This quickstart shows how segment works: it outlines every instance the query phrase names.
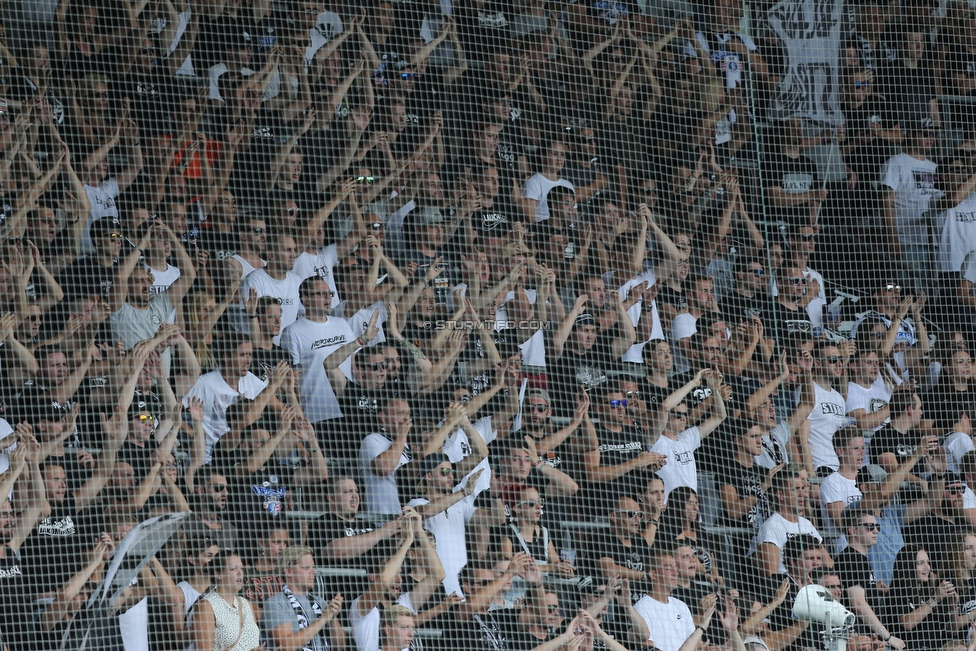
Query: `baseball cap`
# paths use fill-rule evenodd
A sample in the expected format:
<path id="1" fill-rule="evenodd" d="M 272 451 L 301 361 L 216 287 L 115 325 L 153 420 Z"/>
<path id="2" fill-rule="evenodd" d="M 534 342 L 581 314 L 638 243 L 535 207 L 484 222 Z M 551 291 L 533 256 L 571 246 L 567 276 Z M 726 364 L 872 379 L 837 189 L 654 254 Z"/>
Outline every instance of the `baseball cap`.
<path id="1" fill-rule="evenodd" d="M 534 397 L 543 399 L 547 405 L 553 404 L 547 391 L 543 389 L 534 388 L 529 390 L 526 399 L 532 398 Z"/>
<path id="2" fill-rule="evenodd" d="M 450 463 L 449 458 L 442 452 L 436 451 L 420 460 L 418 468 L 418 482 L 416 486 L 417 492 L 422 492 L 425 483 L 425 479 L 427 475 L 432 473 L 439 466 L 445 463 Z"/>
<path id="3" fill-rule="evenodd" d="M 115 232 L 119 234 L 123 234 L 122 226 L 119 220 L 113 217 L 103 217 L 94 221 L 90 228 L 90 234 L 92 238 L 98 237 Z"/>

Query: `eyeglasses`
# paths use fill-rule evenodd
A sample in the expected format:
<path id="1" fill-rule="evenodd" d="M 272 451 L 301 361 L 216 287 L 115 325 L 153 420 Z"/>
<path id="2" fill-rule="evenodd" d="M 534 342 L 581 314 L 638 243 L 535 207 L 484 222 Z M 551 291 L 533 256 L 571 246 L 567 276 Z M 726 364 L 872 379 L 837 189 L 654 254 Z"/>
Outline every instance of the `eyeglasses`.
<path id="1" fill-rule="evenodd" d="M 545 507 L 545 499 L 543 498 L 537 499 L 539 500 L 533 499 L 520 501 L 515 504 L 520 507 L 524 505 L 528 506 L 530 508 L 534 508 L 537 506 L 541 507 Z"/>
<path id="2" fill-rule="evenodd" d="M 807 279 L 805 278 L 798 278 L 790 277 L 792 278 L 788 278 L 789 282 L 794 286 L 803 284 L 807 284 Z"/>
<path id="3" fill-rule="evenodd" d="M 859 523 L 859 527 L 864 529 L 869 532 L 877 531 L 881 530 L 879 524 L 875 523 Z"/>
<path id="4" fill-rule="evenodd" d="M 829 364 L 836 364 L 842 361 L 842 358 L 838 356 L 829 356 L 824 358 L 824 361 Z"/>
<path id="5" fill-rule="evenodd" d="M 669 412 L 671 418 L 678 420 L 685 419 L 689 418 L 688 417 L 688 411 L 677 411 L 673 410 Z"/>
<path id="6" fill-rule="evenodd" d="M 856 89 L 867 88 L 871 86 L 871 82 L 867 80 L 863 81 L 854 81 L 854 85 Z"/>
<path id="7" fill-rule="evenodd" d="M 639 520 L 644 520 L 644 512 L 637 510 L 614 510 L 613 513 L 623 514 L 626 519 L 632 519 L 636 518 Z"/>
<path id="8" fill-rule="evenodd" d="M 549 405 L 533 404 L 528 405 L 530 411 L 537 413 L 543 413 L 549 409 Z"/>
<path id="9" fill-rule="evenodd" d="M 891 292 L 900 292 L 901 288 L 901 286 L 896 284 L 889 284 L 891 283 L 884 285 L 884 291 Z"/>
<path id="10" fill-rule="evenodd" d="M 414 78 L 414 73 L 401 73 L 399 77 L 403 80 L 413 80 Z"/>
<path id="11" fill-rule="evenodd" d="M 449 476 L 452 476 L 455 472 L 453 468 L 440 468 L 438 471 L 440 475 L 445 477 Z"/>
<path id="12" fill-rule="evenodd" d="M 800 235 L 800 237 L 802 241 L 807 242 L 812 241 L 816 239 L 816 234 L 808 233 L 804 233 Z"/>
<path id="13" fill-rule="evenodd" d="M 290 217 L 294 217 L 301 213 L 301 208 L 291 207 L 286 210 L 286 214 Z"/>
<path id="14" fill-rule="evenodd" d="M 211 484 L 211 490 L 216 493 L 223 493 L 228 491 L 228 484 Z"/>
<path id="15" fill-rule="evenodd" d="M 628 406 L 628 402 L 625 398 L 625 400 L 610 400 L 608 404 L 612 409 L 616 409 Z"/>
<path id="16" fill-rule="evenodd" d="M 267 233 L 267 228 L 251 227 L 251 232 L 256 235 L 263 235 Z"/>
<path id="17" fill-rule="evenodd" d="M 752 274 L 757 277 L 764 277 L 765 273 L 764 269 L 758 268 L 760 269 L 755 269 L 751 270 Z"/>
<path id="18" fill-rule="evenodd" d="M 363 184 L 364 183 L 369 184 L 374 183 L 375 177 L 371 176 L 360 176 L 355 178 L 355 182 L 359 184 Z"/>

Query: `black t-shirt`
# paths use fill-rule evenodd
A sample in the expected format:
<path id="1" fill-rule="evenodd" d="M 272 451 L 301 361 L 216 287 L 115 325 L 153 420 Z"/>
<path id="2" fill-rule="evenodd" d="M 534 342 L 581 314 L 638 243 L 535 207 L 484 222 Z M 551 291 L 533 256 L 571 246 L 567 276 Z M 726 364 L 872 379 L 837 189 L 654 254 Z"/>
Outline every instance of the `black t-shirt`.
<path id="1" fill-rule="evenodd" d="M 903 528 L 903 536 L 906 544 L 915 544 L 924 547 L 929 554 L 933 569 L 946 577 L 952 570 L 952 560 L 956 547 L 956 540 L 960 534 L 972 531 L 965 523 L 955 524 L 930 513 L 910 525 Z"/>
<path id="2" fill-rule="evenodd" d="M 307 544 L 315 550 L 317 556 L 321 556 L 323 550 L 333 541 L 342 538 L 357 537 L 374 531 L 372 524 L 366 521 L 357 519 L 349 521 L 340 518 L 332 513 L 326 513 L 308 523 Z M 329 565 L 348 567 L 369 567 L 369 554 L 376 554 L 381 544 L 372 550 L 363 550 L 363 554 L 350 558 L 329 560 Z"/>
<path id="3" fill-rule="evenodd" d="M 215 228 L 209 228 L 201 231 L 199 245 L 208 252 L 212 262 L 221 262 L 232 257 L 238 253 L 240 249 L 240 235 L 236 233 L 226 233 L 217 231 Z"/>
<path id="4" fill-rule="evenodd" d="M 734 519 L 723 507 L 722 512 L 722 526 L 747 528 L 756 527 L 758 522 L 763 521 L 770 516 L 770 505 L 766 495 L 761 489 L 762 484 L 766 476 L 766 470 L 760 466 L 754 464 L 751 468 L 747 468 L 734 459 L 726 459 L 724 464 L 716 464 L 722 470 L 716 480 L 722 485 L 730 485 L 735 489 L 737 497 L 741 500 L 751 497 L 758 497 L 758 501 L 739 519 Z"/>
<path id="5" fill-rule="evenodd" d="M 733 291 L 722 299 L 721 306 L 722 315 L 728 327 L 733 328 L 741 322 L 750 320 L 753 315 L 761 319 L 764 326 L 771 325 L 773 317 L 772 307 L 767 296 L 756 295 L 752 297 L 748 297 Z"/>
<path id="6" fill-rule="evenodd" d="M 780 151 L 765 152 L 764 177 L 769 187 L 779 187 L 785 195 L 797 195 L 816 190 L 821 188 L 817 166 L 802 154 L 796 159 L 791 158 Z M 771 210 L 778 220 L 788 216 L 789 208 L 775 207 Z"/>
<path id="7" fill-rule="evenodd" d="M 612 431 L 598 423 L 595 427 L 599 446 L 599 467 L 617 466 L 635 458 L 645 450 L 646 440 L 644 433 L 634 426 L 624 426 L 620 432 Z M 612 481 L 595 483 L 587 482 L 580 496 L 578 507 L 586 510 L 589 519 L 612 508 L 617 496 L 622 493 L 627 494 L 639 491 L 646 480 L 641 470 L 636 469 Z"/>
<path id="8" fill-rule="evenodd" d="M 780 302 L 770 308 L 770 314 L 776 314 L 771 323 L 763 322 L 767 332 L 772 328 L 772 333 L 777 342 L 786 342 L 795 334 L 803 334 L 810 335 L 812 331 L 812 323 L 806 309 L 799 307 L 795 310 L 790 310 Z"/>
<path id="9" fill-rule="evenodd" d="M 59 285 L 65 293 L 65 300 L 92 294 L 100 294 L 102 298 L 107 300 L 118 269 L 118 262 L 111 266 L 104 266 L 97 263 L 94 255 L 79 260 L 68 266 L 57 279 Z"/>
<path id="10" fill-rule="evenodd" d="M 889 453 L 894 455 L 898 465 L 909 459 L 915 452 L 919 439 L 919 434 L 910 431 L 904 434 L 894 429 L 888 422 L 878 430 L 871 439 L 870 448 L 872 458 L 876 460 L 883 454 Z"/>
<path id="11" fill-rule="evenodd" d="M 450 632 L 446 638 L 455 642 L 456 648 L 468 651 L 509 651 L 509 647 L 506 632 L 514 629 L 517 624 L 517 612 L 513 609 L 504 609 L 476 615 L 466 620 L 455 619 L 456 630 Z"/>
<path id="12" fill-rule="evenodd" d="M 676 388 L 680 388 L 669 378 L 668 387 L 661 387 L 651 383 L 645 378 L 638 379 L 638 391 L 648 413 L 651 414 L 657 410 L 664 401 Z"/>
<path id="13" fill-rule="evenodd" d="M 855 586 L 860 586 L 864 591 L 866 602 L 876 615 L 880 613 L 880 594 L 877 587 L 877 581 L 866 556 L 851 547 L 847 547 L 844 551 L 839 554 L 835 560 L 835 568 L 839 575 L 846 602 L 846 606 L 849 610 L 853 609 L 847 590 Z"/>
<path id="14" fill-rule="evenodd" d="M 925 405 L 925 413 L 934 419 L 936 429 L 947 430 L 957 421 L 963 413 L 972 414 L 976 413 L 976 392 L 969 385 L 965 391 L 957 391 L 952 382 L 945 378 L 930 395 Z"/>
<path id="15" fill-rule="evenodd" d="M 564 347 L 563 354 L 556 360 L 549 350 L 553 334 L 549 331 L 545 331 L 548 389 L 552 402 L 553 416 L 559 418 L 571 418 L 576 404 L 576 397 L 581 386 L 592 389 L 605 383 L 607 379 L 607 371 L 613 368 L 615 361 L 612 357 L 611 345 L 617 329 L 615 325 L 614 327 L 598 335 L 596 341 L 590 350 L 582 354 L 575 353 L 568 342 Z"/>
<path id="16" fill-rule="evenodd" d="M 898 113 L 900 119 L 908 122 L 929 116 L 930 111 L 929 102 L 936 97 L 936 76 L 930 64 L 923 59 L 916 68 L 908 68 L 899 61 L 895 61 L 879 66 L 878 75 L 880 92 L 886 96 L 890 104 Z"/>
<path id="17" fill-rule="evenodd" d="M 346 430 L 346 438 L 355 444 L 355 450 L 364 437 L 378 428 L 376 415 L 380 401 L 390 393 L 385 388 L 375 389 L 365 388 L 349 380 L 346 386 L 344 394 L 337 400 L 343 415 L 343 425 Z"/>
<path id="18" fill-rule="evenodd" d="M 33 592 L 37 594 L 57 589 L 81 568 L 88 533 L 87 528 L 83 523 L 84 518 L 78 515 L 73 496 L 67 495 L 62 505 L 53 505 L 51 514 L 40 521 L 25 542 L 21 550 L 24 565 L 31 580 Z"/>
<path id="19" fill-rule="evenodd" d="M 908 649 L 926 651 L 941 649 L 950 638 L 948 631 L 953 629 L 950 622 L 957 608 L 938 606 L 933 610 L 925 611 L 925 617 L 910 630 L 901 625 L 899 617 L 906 615 L 925 605 L 926 600 L 932 596 L 933 591 L 922 594 L 915 588 L 909 589 L 895 588 L 885 601 L 885 612 L 882 621 L 891 632 L 905 642 Z"/>
<path id="20" fill-rule="evenodd" d="M 638 535 L 630 539 L 630 546 L 625 546 L 616 535 L 612 534 L 609 530 L 603 530 L 591 537 L 580 564 L 583 573 L 595 576 L 601 576 L 599 560 L 603 558 L 610 558 L 616 565 L 640 572 L 646 573 L 650 568 L 650 561 L 651 549 L 644 538 Z M 640 599 L 636 592 L 643 591 L 647 588 L 640 582 L 630 581 L 634 600 Z"/>
<path id="21" fill-rule="evenodd" d="M 5 556 L 0 559 L 0 644 L 4 643 L 9 644 L 12 650 L 29 648 L 25 634 L 29 629 L 30 603 L 25 572 L 20 556 L 4 543 Z"/>

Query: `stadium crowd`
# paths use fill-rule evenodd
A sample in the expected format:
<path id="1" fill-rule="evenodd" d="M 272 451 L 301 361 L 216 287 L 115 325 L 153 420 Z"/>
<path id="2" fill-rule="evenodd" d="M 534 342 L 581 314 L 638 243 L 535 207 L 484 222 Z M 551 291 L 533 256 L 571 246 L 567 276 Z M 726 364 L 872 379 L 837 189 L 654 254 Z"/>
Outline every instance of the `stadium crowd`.
<path id="1" fill-rule="evenodd" d="M 776 113 L 791 53 L 767 19 L 773 3 L 732 0 L 421 1 L 203 0 L 10 0 L 0 19 L 0 650 L 538 651 L 655 648 L 661 651 L 801 651 L 823 649 L 820 628 L 791 614 L 798 590 L 818 583 L 856 616 L 850 651 L 973 651 L 976 632 L 976 391 L 971 358 L 976 342 L 976 5 L 970 0 L 860 0 L 843 13 L 837 91 L 843 121 L 827 125 Z M 151 548 L 122 542 L 167 525 L 176 531 Z"/>

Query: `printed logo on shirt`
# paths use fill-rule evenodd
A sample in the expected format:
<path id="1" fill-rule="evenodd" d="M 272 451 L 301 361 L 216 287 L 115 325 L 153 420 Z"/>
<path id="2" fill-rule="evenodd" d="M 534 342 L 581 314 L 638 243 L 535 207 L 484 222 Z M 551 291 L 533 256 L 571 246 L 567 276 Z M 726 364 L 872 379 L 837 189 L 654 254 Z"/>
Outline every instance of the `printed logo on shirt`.
<path id="1" fill-rule="evenodd" d="M 955 221 L 965 223 L 976 222 L 976 211 L 972 212 L 964 213 L 955 213 Z"/>
<path id="2" fill-rule="evenodd" d="M 839 405 L 835 403 L 823 402 L 825 403 L 821 403 L 821 413 L 824 415 L 831 415 L 843 418 L 846 414 L 844 405 Z"/>
<path id="3" fill-rule="evenodd" d="M 332 337 L 320 339 L 316 341 L 311 345 L 311 349 L 318 349 L 344 343 L 346 342 L 346 335 L 337 335 Z"/>
<path id="4" fill-rule="evenodd" d="M 252 485 L 252 490 L 263 502 L 263 508 L 273 516 L 278 516 L 282 510 L 287 488 L 278 485 L 277 477 L 272 475 L 269 481 L 264 482 L 260 485 Z"/>
<path id="5" fill-rule="evenodd" d="M 44 536 L 69 536 L 76 533 L 76 528 L 71 516 L 66 516 L 54 522 L 49 518 L 45 518 L 37 527 L 37 534 Z"/>
<path id="6" fill-rule="evenodd" d="M 937 176 L 935 172 L 924 170 L 913 170 L 912 172 L 915 182 L 915 186 L 917 191 L 924 195 L 933 195 L 937 192 L 936 188 Z"/>
<path id="7" fill-rule="evenodd" d="M 0 568 L 0 579 L 7 578 L 18 577 L 23 575 L 19 565 L 15 565 L 9 568 Z"/>
<path id="8" fill-rule="evenodd" d="M 354 537 L 373 532 L 373 527 L 366 528 L 346 527 L 345 532 L 345 537 Z"/>
<path id="9" fill-rule="evenodd" d="M 682 465 L 686 465 L 690 464 L 694 462 L 694 454 L 690 451 L 685 451 L 681 452 L 678 452 L 673 455 L 676 462 Z"/>
<path id="10" fill-rule="evenodd" d="M 643 448 L 642 442 L 635 441 L 622 444 L 602 444 L 598 447 L 600 452 L 619 452 L 635 450 L 641 451 Z"/>

